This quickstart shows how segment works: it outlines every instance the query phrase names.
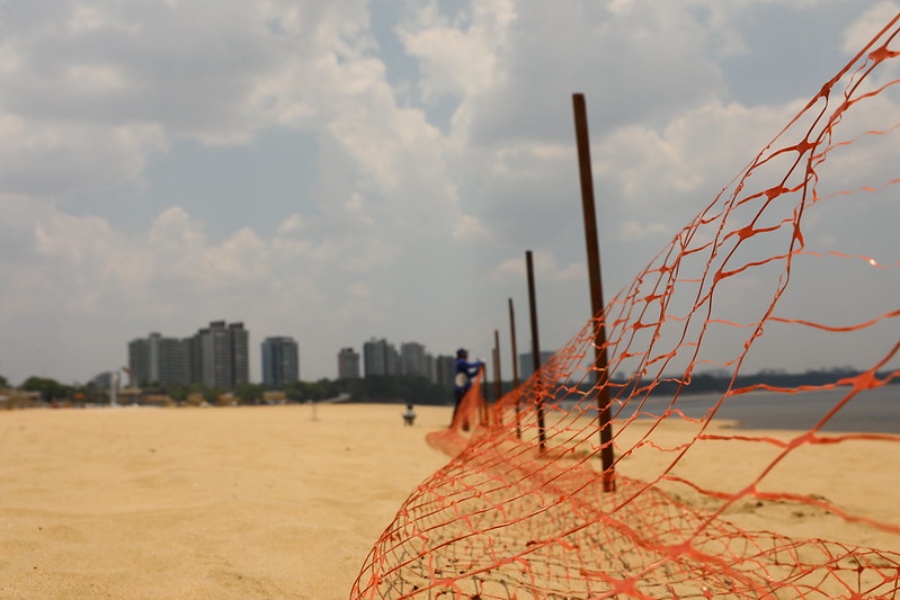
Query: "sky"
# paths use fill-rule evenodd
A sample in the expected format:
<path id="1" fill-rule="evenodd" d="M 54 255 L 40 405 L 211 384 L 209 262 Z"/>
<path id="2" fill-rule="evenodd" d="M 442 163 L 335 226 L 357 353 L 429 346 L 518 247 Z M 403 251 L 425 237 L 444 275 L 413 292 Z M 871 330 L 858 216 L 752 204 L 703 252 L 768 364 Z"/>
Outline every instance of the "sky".
<path id="1" fill-rule="evenodd" d="M 302 380 L 337 377 L 337 352 L 375 337 L 422 344 L 435 356 L 466 346 L 474 357 L 489 358 L 496 329 L 509 344 L 508 298 L 516 305 L 518 349 L 529 348 L 525 251 L 533 251 L 542 349 L 563 346 L 591 318 L 571 95 L 584 93 L 589 117 L 605 295 L 616 295 L 786 125 L 789 120 L 900 8 L 898 1 L 784 0 L 561 0 L 547 3 L 518 0 L 219 0 L 210 3 L 179 0 L 0 0 L 0 373 L 16 384 L 33 375 L 77 383 L 127 364 L 127 343 L 152 332 L 186 338 L 212 320 L 243 321 L 251 336 L 251 380 L 260 380 L 260 344 L 266 336 L 289 335 L 299 342 Z M 876 340 L 858 339 L 839 349 L 813 341 L 788 351 L 778 345 L 754 355 L 745 369 L 865 366 L 898 339 L 897 323 L 887 322 Z M 886 266 L 899 263 L 896 241 L 870 247 L 872 240 L 896 240 L 896 201 L 882 203 L 883 216 L 848 214 L 838 249 L 851 255 L 870 251 Z M 839 298 L 873 297 L 872 313 L 895 308 L 900 292 L 897 269 L 880 270 L 876 295 L 817 266 L 795 277 L 830 284 L 809 308 L 833 311 Z M 896 167 L 896 156 L 873 158 L 873 182 Z M 772 293 L 749 286 L 742 300 L 759 307 Z M 881 125 L 898 122 L 898 102 L 887 103 Z"/>

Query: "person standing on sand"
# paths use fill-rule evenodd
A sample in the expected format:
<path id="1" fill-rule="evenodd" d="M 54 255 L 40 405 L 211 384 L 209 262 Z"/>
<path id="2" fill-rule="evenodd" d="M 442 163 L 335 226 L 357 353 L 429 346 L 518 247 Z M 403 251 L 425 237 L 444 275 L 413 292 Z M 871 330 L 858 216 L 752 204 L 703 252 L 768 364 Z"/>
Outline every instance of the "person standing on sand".
<path id="1" fill-rule="evenodd" d="M 458 410 L 462 400 L 471 387 L 473 378 L 477 375 L 484 366 L 482 361 L 468 362 L 468 351 L 461 347 L 457 352 L 455 364 L 454 391 L 454 408 L 451 426 L 455 421 Z M 463 423 L 463 429 L 467 431 L 469 427 L 468 423 Z"/>
<path id="2" fill-rule="evenodd" d="M 410 426 L 414 425 L 414 423 L 416 416 L 412 403 L 408 403 L 406 406 L 406 410 L 403 414 L 404 424 Z"/>

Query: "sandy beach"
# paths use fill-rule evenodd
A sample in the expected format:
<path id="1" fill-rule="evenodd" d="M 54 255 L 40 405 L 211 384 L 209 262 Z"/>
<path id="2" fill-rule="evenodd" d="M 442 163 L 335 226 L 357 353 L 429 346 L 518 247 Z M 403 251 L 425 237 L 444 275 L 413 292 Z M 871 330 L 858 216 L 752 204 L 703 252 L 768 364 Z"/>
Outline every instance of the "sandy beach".
<path id="1" fill-rule="evenodd" d="M 425 433 L 445 427 L 451 415 L 448 407 L 417 407 L 419 417 L 413 428 L 402 425 L 403 406 L 338 404 L 269 407 L 165 409 L 137 408 L 0 411 L 0 599 L 42 598 L 191 599 L 346 599 L 367 553 L 409 493 L 451 459 L 426 445 Z M 900 462 L 893 443 L 856 440 L 839 446 L 818 446 L 798 453 L 766 482 L 775 488 L 820 495 L 856 513 L 887 521 L 897 521 L 893 484 Z M 736 504 L 726 516 L 747 529 L 772 529 L 794 536 L 834 539 L 899 551 L 898 536 L 844 521 L 822 510 L 775 502 L 763 505 L 748 501 Z M 679 467 L 679 474 L 703 485 L 708 482 L 740 489 L 752 471 L 741 466 L 773 450 L 765 445 L 710 441 Z M 637 457 L 622 460 L 623 473 L 635 477 L 660 468 Z M 684 436 L 676 427 L 657 431 L 657 436 Z M 640 434 L 637 424 L 628 435 Z M 790 433 L 768 432 L 788 438 Z"/>
<path id="2" fill-rule="evenodd" d="M 346 599 L 364 558 L 412 488 L 449 460 L 424 442 L 425 431 L 447 425 L 450 409 L 421 407 L 415 427 L 402 426 L 402 406 L 317 405 L 315 421 L 309 405 L 241 408 L 171 409 L 134 408 L 0 411 L 0 599 L 42 598 L 191 599 L 255 598 Z"/>

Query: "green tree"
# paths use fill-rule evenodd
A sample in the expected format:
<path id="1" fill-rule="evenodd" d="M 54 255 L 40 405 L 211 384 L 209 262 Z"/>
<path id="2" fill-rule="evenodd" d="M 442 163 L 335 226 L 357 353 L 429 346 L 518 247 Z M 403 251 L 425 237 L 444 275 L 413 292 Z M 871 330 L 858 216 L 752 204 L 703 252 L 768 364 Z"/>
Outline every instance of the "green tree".
<path id="1" fill-rule="evenodd" d="M 244 383 L 239 385 L 234 389 L 234 394 L 239 400 L 240 404 L 257 404 L 261 399 L 265 390 L 264 386 L 260 384 Z"/>
<path id="2" fill-rule="evenodd" d="M 40 392 L 44 401 L 50 401 L 63 399 L 69 396 L 71 388 L 60 383 L 54 379 L 31 376 L 21 386 L 22 390 Z"/>

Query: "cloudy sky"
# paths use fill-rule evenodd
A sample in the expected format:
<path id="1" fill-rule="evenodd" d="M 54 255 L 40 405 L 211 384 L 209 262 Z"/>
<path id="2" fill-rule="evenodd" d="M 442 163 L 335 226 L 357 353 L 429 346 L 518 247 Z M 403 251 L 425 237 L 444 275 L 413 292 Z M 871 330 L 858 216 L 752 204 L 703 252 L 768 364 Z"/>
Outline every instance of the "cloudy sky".
<path id="1" fill-rule="evenodd" d="M 243 321 L 251 333 L 251 379 L 260 379 L 259 344 L 266 335 L 291 335 L 300 345 L 302 379 L 335 378 L 338 349 L 375 337 L 423 343 L 433 354 L 450 354 L 461 344 L 488 358 L 495 328 L 508 340 L 507 298 L 516 304 L 519 349 L 529 347 L 524 251 L 534 251 L 542 347 L 553 350 L 574 336 L 590 316 L 571 94 L 585 93 L 590 123 L 606 295 L 617 293 L 776 135 L 789 120 L 900 8 L 898 1 L 782 0 L 561 0 L 547 3 L 521 0 L 216 0 L 0 0 L 0 373 L 17 383 L 34 374 L 78 383 L 127 363 L 127 342 L 155 331 L 184 338 L 212 320 Z M 814 343 L 799 352 L 756 353 L 747 368 L 802 369 L 857 364 L 858 348 L 825 349 Z M 897 265 L 897 243 L 859 250 L 853 240 L 896 239 L 897 222 L 871 215 L 835 248 L 848 254 L 882 252 L 878 262 Z M 879 272 L 888 308 L 896 308 L 900 287 L 896 269 Z M 900 121 L 896 102 L 889 104 L 878 126 Z M 885 340 L 897 341 L 897 327 L 887 323 Z"/>

